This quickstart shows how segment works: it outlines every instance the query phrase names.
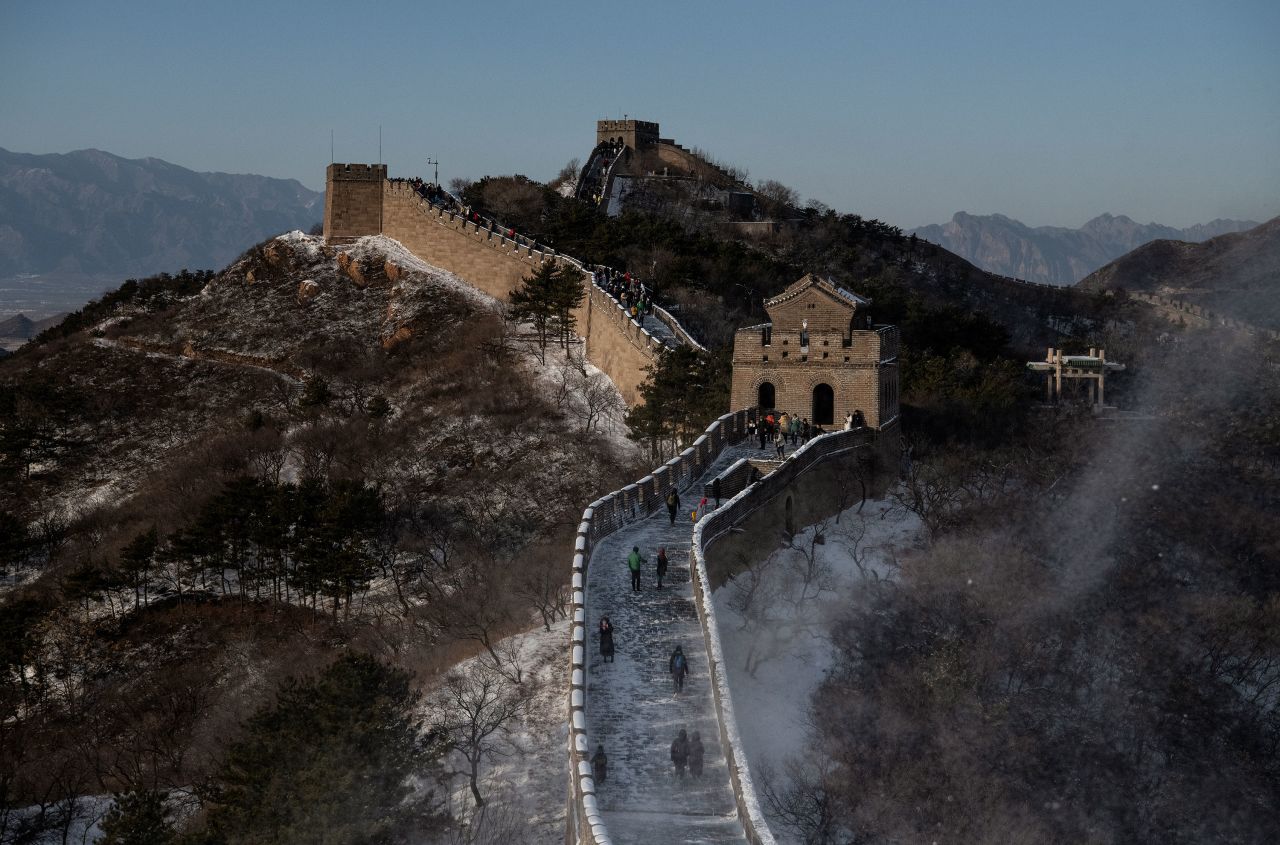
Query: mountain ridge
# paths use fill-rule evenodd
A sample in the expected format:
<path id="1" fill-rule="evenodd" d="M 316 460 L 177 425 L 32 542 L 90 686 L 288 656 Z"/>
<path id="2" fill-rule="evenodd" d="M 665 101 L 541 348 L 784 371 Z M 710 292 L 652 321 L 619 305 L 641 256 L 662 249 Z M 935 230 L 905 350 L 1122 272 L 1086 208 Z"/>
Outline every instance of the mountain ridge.
<path id="1" fill-rule="evenodd" d="M 1078 283 L 1077 287 L 1086 290 L 1129 290 L 1154 294 L 1201 306 L 1249 324 L 1272 329 L 1280 329 L 1280 216 L 1246 231 L 1222 234 L 1199 243 L 1168 239 L 1156 240 L 1141 246 L 1094 272 Z"/>
<path id="2" fill-rule="evenodd" d="M 1146 243 L 1160 239 L 1198 242 L 1220 235 L 1256 227 L 1258 222 L 1219 218 L 1181 229 L 1156 223 L 1138 223 L 1126 215 L 1107 212 L 1092 218 L 1076 229 L 1058 226 L 1031 227 L 1004 214 L 976 215 L 960 210 L 946 223 L 919 227 L 907 233 L 940 245 L 989 272 L 1046 284 L 1071 285 L 1107 263 Z"/>
<path id="3" fill-rule="evenodd" d="M 308 189 L 298 181 L 250 174 L 195 171 L 155 157 L 129 159 L 95 148 L 48 154 L 14 152 L 0 147 L 0 276 L 20 274 L 146 274 L 165 270 L 224 266 L 243 250 L 269 236 L 294 229 L 307 229 L 321 220 L 323 194 Z"/>

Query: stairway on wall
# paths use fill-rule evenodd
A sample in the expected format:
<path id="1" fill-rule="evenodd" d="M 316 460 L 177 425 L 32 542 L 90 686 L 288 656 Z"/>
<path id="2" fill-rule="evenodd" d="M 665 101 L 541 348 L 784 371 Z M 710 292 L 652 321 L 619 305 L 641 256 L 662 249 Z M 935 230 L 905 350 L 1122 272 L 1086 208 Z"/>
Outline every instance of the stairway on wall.
<path id="1" fill-rule="evenodd" d="M 597 799 L 613 844 L 665 842 L 746 843 L 721 743 L 708 669 L 709 663 L 690 580 L 691 511 L 710 479 L 753 451 L 749 442 L 725 448 L 703 475 L 688 487 L 673 526 L 665 508 L 600 540 L 593 550 L 587 576 L 588 630 L 592 632 L 586 706 L 588 733 L 593 744 L 602 743 L 610 760 L 607 783 L 597 786 Z M 669 756 L 670 745 L 680 729 L 700 733 L 706 754 L 703 778 L 676 778 Z M 691 672 L 681 693 L 675 693 L 668 671 L 669 656 L 678 643 L 689 658 Z M 608 615 L 615 627 L 616 659 L 612 664 L 601 661 L 596 628 L 601 615 Z M 632 593 L 625 559 L 635 545 L 648 560 L 642 569 L 642 592 Z M 663 591 L 656 590 L 655 563 L 658 546 L 666 546 L 671 567 Z"/>

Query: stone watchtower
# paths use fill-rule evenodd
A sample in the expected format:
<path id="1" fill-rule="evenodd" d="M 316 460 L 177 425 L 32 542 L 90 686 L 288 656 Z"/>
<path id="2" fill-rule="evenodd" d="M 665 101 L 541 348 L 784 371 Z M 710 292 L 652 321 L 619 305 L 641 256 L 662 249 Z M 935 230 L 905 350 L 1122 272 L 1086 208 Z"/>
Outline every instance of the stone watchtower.
<path id="1" fill-rule="evenodd" d="M 894 326 L 871 326 L 870 301 L 810 273 L 764 304 L 771 322 L 737 330 L 733 346 L 732 408 L 757 407 L 799 415 L 828 430 L 843 426 L 846 415 L 860 412 L 867 426 L 880 430 L 896 428 L 899 410 L 898 329 Z"/>
<path id="2" fill-rule="evenodd" d="M 635 120 L 606 120 L 597 120 L 597 145 L 605 142 L 618 143 L 637 151 L 659 144 L 659 123 Z"/>
<path id="3" fill-rule="evenodd" d="M 344 242 L 369 234 L 383 232 L 383 193 L 388 167 L 384 164 L 357 164 L 333 163 L 327 167 L 323 234 L 327 243 Z"/>

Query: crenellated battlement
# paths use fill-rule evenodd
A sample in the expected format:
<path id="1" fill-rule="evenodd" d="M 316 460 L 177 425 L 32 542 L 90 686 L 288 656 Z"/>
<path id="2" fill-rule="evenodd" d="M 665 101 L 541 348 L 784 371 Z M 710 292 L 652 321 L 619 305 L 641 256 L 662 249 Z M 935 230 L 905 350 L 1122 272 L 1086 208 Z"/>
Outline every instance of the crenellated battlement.
<path id="1" fill-rule="evenodd" d="M 344 181 L 381 182 L 387 178 L 387 164 L 368 164 L 332 163 L 327 167 L 327 181 Z"/>

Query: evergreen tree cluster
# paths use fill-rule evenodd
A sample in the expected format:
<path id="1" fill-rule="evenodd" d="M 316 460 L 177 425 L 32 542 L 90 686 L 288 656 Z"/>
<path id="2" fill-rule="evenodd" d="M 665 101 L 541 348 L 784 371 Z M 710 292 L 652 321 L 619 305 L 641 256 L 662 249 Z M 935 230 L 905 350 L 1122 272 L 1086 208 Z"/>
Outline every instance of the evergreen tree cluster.
<path id="1" fill-rule="evenodd" d="M 721 415 L 728 406 L 731 369 L 729 362 L 724 356 L 683 346 L 664 352 L 648 370 L 649 375 L 640 390 L 644 403 L 629 410 L 625 419 L 630 430 L 628 437 L 643 445 L 652 460 L 666 460 L 702 433 L 709 423 Z"/>
<path id="2" fill-rule="evenodd" d="M 139 604 L 145 604 L 158 586 L 181 599 L 195 591 L 309 602 L 314 608 L 322 598 L 336 617 L 344 607 L 348 613 L 353 597 L 366 589 L 379 567 L 378 540 L 386 515 L 377 490 L 358 482 L 308 480 L 299 484 L 275 483 L 244 476 L 229 483 L 226 488 L 206 502 L 191 525 L 161 539 L 153 528 L 138 535 L 123 548 L 117 568 L 110 570 L 88 563 L 75 569 L 63 579 L 63 596 L 87 606 L 111 590 L 132 589 Z"/>
<path id="3" fill-rule="evenodd" d="M 439 737 L 424 733 L 414 713 L 418 698 L 407 674 L 360 653 L 343 655 L 316 678 L 286 681 L 275 701 L 249 718 L 243 737 L 232 745 L 210 788 L 205 829 L 191 838 L 193 845 L 288 845 L 305 842 L 321 845 L 389 845 L 410 841 L 442 825 L 444 820 L 429 788 L 415 792 L 414 780 L 439 777 L 439 762 L 445 747 Z"/>

